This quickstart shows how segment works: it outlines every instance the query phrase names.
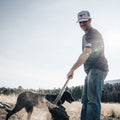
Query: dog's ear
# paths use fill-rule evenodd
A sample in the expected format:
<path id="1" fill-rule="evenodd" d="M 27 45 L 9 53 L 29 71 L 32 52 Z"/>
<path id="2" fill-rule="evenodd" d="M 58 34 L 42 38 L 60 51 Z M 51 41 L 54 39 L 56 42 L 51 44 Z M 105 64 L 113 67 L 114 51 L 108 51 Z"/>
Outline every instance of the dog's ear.
<path id="1" fill-rule="evenodd" d="M 74 99 L 69 91 L 65 91 L 61 99 L 63 104 L 65 101 L 65 100 L 70 103 L 74 101 Z"/>
<path id="2" fill-rule="evenodd" d="M 60 99 L 57 104 L 59 107 L 62 103 L 61 99 Z"/>

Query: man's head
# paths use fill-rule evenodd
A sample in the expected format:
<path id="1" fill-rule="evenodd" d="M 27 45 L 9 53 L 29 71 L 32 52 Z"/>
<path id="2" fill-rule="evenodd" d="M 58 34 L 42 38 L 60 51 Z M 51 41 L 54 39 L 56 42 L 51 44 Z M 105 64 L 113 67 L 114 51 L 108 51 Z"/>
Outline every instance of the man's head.
<path id="1" fill-rule="evenodd" d="M 78 22 L 80 26 L 85 33 L 87 33 L 91 27 L 91 21 L 92 19 L 90 17 L 90 13 L 87 11 L 81 11 L 80 13 L 79 11 L 77 18 L 78 16 L 78 19 L 77 24 Z"/>

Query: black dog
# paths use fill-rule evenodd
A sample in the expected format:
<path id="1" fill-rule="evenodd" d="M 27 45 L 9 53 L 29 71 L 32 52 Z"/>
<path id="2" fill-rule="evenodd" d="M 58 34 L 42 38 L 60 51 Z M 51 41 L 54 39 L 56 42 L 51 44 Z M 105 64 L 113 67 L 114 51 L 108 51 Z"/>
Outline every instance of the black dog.
<path id="1" fill-rule="evenodd" d="M 60 100 L 58 101 L 57 105 L 60 106 L 61 105 L 66 101 L 70 103 L 74 101 L 74 99 L 70 93 L 71 92 L 65 91 L 62 96 Z M 58 94 L 56 95 L 46 95 L 45 98 L 52 103 L 53 103 L 56 98 Z"/>
<path id="2" fill-rule="evenodd" d="M 40 103 L 44 103 L 45 102 L 44 99 L 45 97 L 48 101 L 52 102 L 54 101 L 57 95 L 44 95 L 31 92 L 24 92 L 22 93 L 18 96 L 16 104 L 13 110 L 6 110 L 8 113 L 6 117 L 6 120 L 8 120 L 9 117 L 19 111 L 23 108 L 25 108 L 28 114 L 27 120 L 31 120 L 30 119 L 33 109 L 33 107 L 37 105 L 40 101 Z M 59 108 L 52 108 L 48 107 L 49 110 L 54 120 L 67 120 L 70 118 L 66 119 L 67 115 L 65 109 L 61 109 L 61 107 Z M 73 102 L 74 100 L 69 92 L 66 91 L 66 93 L 65 91 L 61 99 L 60 100 L 59 102 L 58 100 L 58 105 L 60 105 L 64 103 L 65 101 L 65 100 L 69 102 Z M 56 116 L 58 116 L 58 118 L 60 113 L 64 119 L 60 118 L 62 119 L 56 119 Z"/>
<path id="3" fill-rule="evenodd" d="M 53 119 L 54 120 L 69 120 L 69 116 L 68 116 L 66 111 L 64 111 L 66 110 L 62 108 L 61 110 L 61 107 L 57 108 L 58 107 L 53 108 L 49 108 L 48 106 L 49 112 L 50 112 Z"/>
<path id="4" fill-rule="evenodd" d="M 68 117 L 66 110 L 65 112 L 65 108 L 61 105 L 66 101 L 70 103 L 74 101 L 73 97 L 71 95 L 68 91 L 65 91 L 63 94 L 63 95 L 60 100 L 59 100 L 57 104 L 59 107 L 51 108 L 48 107 L 50 113 L 51 113 L 53 120 L 69 120 L 69 115 Z M 57 95 L 46 95 L 45 98 L 52 103 L 54 103 L 52 102 L 56 99 Z"/>

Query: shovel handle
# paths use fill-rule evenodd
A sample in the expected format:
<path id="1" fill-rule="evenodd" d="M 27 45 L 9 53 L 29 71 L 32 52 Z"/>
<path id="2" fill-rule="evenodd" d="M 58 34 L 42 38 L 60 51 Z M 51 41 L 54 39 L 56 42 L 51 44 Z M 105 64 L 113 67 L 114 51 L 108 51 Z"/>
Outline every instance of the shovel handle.
<path id="1" fill-rule="evenodd" d="M 70 79 L 68 79 L 65 83 L 63 87 L 56 98 L 53 103 L 57 105 L 58 102 L 61 98 L 65 90 L 68 83 Z"/>

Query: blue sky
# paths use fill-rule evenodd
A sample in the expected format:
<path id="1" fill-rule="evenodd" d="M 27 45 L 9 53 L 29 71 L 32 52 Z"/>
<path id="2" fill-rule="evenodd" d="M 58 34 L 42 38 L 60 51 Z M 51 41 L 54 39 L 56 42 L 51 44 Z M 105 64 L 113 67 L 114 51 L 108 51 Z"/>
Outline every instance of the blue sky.
<path id="1" fill-rule="evenodd" d="M 120 62 L 119 64 L 120 58 L 119 54 L 120 48 L 120 17 L 119 13 L 120 9 L 120 0 L 99 0 L 101 1 L 91 0 L 56 0 L 0 0 L 0 87 L 17 87 L 20 85 L 25 88 L 32 88 L 36 89 L 41 88 L 45 89 L 60 88 L 62 87 L 66 80 L 66 75 L 70 69 L 77 59 L 81 52 L 81 40 L 84 33 L 76 22 L 77 20 L 77 13 L 82 10 L 89 10 L 92 18 L 92 26 L 100 31 L 103 36 L 105 45 L 105 54 L 108 60 L 110 70 L 106 80 L 120 79 L 120 74 L 119 70 Z M 83 66 L 75 71 L 74 78 L 69 83 L 68 87 L 82 85 L 84 81 L 86 74 L 84 73 Z"/>

